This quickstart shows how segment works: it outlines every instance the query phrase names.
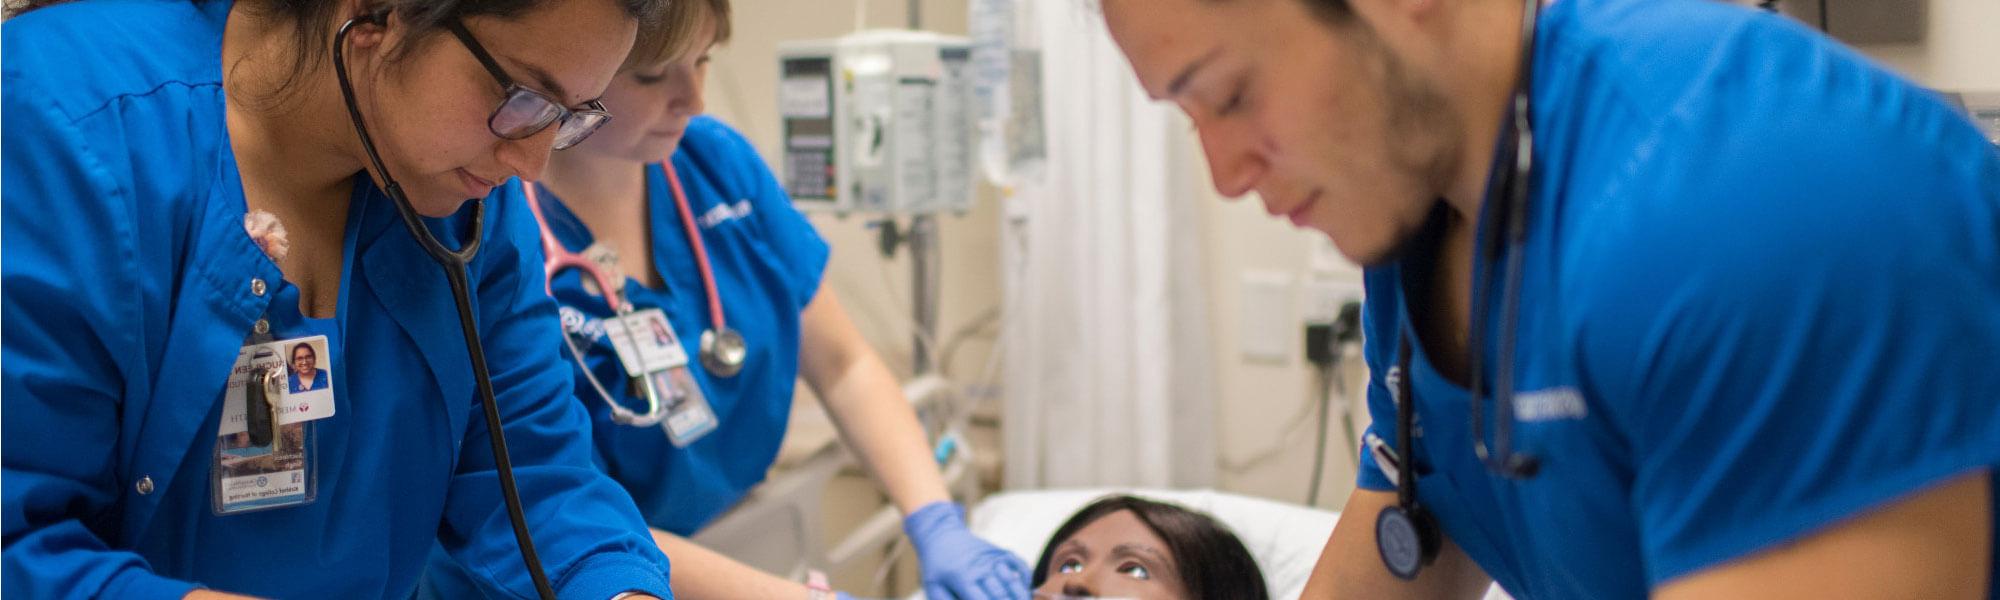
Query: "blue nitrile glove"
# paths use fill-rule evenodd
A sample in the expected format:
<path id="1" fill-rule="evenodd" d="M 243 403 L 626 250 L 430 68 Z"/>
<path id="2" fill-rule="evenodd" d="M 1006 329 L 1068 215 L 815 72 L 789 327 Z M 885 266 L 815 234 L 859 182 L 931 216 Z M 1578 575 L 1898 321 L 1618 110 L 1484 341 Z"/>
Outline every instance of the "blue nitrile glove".
<path id="1" fill-rule="evenodd" d="M 925 505 L 904 519 L 904 530 L 914 544 L 922 574 L 923 587 L 928 600 L 1029 600 L 1030 571 L 1023 561 L 1008 551 L 975 536 L 966 527 L 963 508 L 947 500 Z"/>

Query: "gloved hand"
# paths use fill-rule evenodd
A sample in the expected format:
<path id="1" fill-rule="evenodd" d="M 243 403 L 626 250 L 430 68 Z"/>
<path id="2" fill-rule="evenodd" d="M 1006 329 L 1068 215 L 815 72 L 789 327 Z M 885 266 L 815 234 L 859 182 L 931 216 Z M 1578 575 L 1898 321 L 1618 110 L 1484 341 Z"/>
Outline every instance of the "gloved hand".
<path id="1" fill-rule="evenodd" d="M 1030 571 L 1023 561 L 1011 553 L 972 534 L 966 526 L 963 508 L 949 501 L 940 501 L 924 506 L 904 519 L 904 530 L 914 544 L 922 573 L 923 587 L 928 600 L 1029 600 Z"/>

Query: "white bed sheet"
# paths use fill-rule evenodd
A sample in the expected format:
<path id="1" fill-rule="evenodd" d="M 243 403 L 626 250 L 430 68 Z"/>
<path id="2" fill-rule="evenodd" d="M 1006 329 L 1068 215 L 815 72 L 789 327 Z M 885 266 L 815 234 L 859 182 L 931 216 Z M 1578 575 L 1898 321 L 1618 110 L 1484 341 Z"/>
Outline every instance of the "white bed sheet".
<path id="1" fill-rule="evenodd" d="M 1088 502 L 1109 494 L 1121 493 L 1174 503 L 1207 513 L 1226 524 L 1243 542 L 1258 563 L 1274 600 L 1292 600 L 1298 598 L 1340 514 L 1335 512 L 1211 490 L 1125 490 L 1105 489 L 1044 490 L 1005 492 L 988 497 L 970 512 L 968 519 L 972 532 L 1022 557 L 1032 567 L 1054 530 Z M 1495 586 L 1487 600 L 1507 600 L 1507 596 Z M 923 598 L 920 592 L 911 598 Z"/>

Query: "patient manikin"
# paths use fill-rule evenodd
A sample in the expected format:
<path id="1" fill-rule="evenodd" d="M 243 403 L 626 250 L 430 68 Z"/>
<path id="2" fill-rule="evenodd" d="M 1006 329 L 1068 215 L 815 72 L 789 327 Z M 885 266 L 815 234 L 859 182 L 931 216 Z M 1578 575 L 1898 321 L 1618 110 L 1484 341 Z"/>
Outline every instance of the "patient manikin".
<path id="1" fill-rule="evenodd" d="M 1236 536 L 1212 517 L 1180 506 L 1121 495 L 1102 498 L 1084 507 L 1058 528 L 1043 551 L 1032 576 L 1036 600 L 1070 600 L 1083 598 L 1149 600 L 1215 599 L 1220 600 L 1269 600 L 1263 575 L 1249 552 Z"/>

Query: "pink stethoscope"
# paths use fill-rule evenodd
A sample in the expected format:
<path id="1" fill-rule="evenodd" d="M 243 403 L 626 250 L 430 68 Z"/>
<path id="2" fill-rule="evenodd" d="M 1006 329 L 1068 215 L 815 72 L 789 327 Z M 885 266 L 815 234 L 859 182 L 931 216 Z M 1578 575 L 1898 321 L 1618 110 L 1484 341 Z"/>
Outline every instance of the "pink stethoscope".
<path id="1" fill-rule="evenodd" d="M 725 315 L 703 241 L 676 171 L 670 161 L 662 161 L 661 166 L 668 182 L 682 224 L 700 269 L 712 327 L 703 331 L 700 338 L 699 357 L 703 366 L 711 375 L 731 378 L 741 371 L 748 354 L 747 342 L 740 334 L 726 325 Z M 577 253 L 566 250 L 552 232 L 540 206 L 535 184 L 524 182 L 523 191 L 538 226 L 544 252 L 546 281 L 550 282 L 564 269 L 577 268 L 592 279 L 615 314 L 622 317 L 634 311 L 631 303 L 624 298 L 622 282 L 616 282 L 595 263 Z M 664 419 L 660 392 L 651 377 L 636 377 L 648 404 L 648 413 L 636 414 L 614 400 L 583 361 L 581 352 L 566 333 L 563 339 L 589 382 L 611 407 L 614 420 L 622 424 L 649 427 Z"/>

